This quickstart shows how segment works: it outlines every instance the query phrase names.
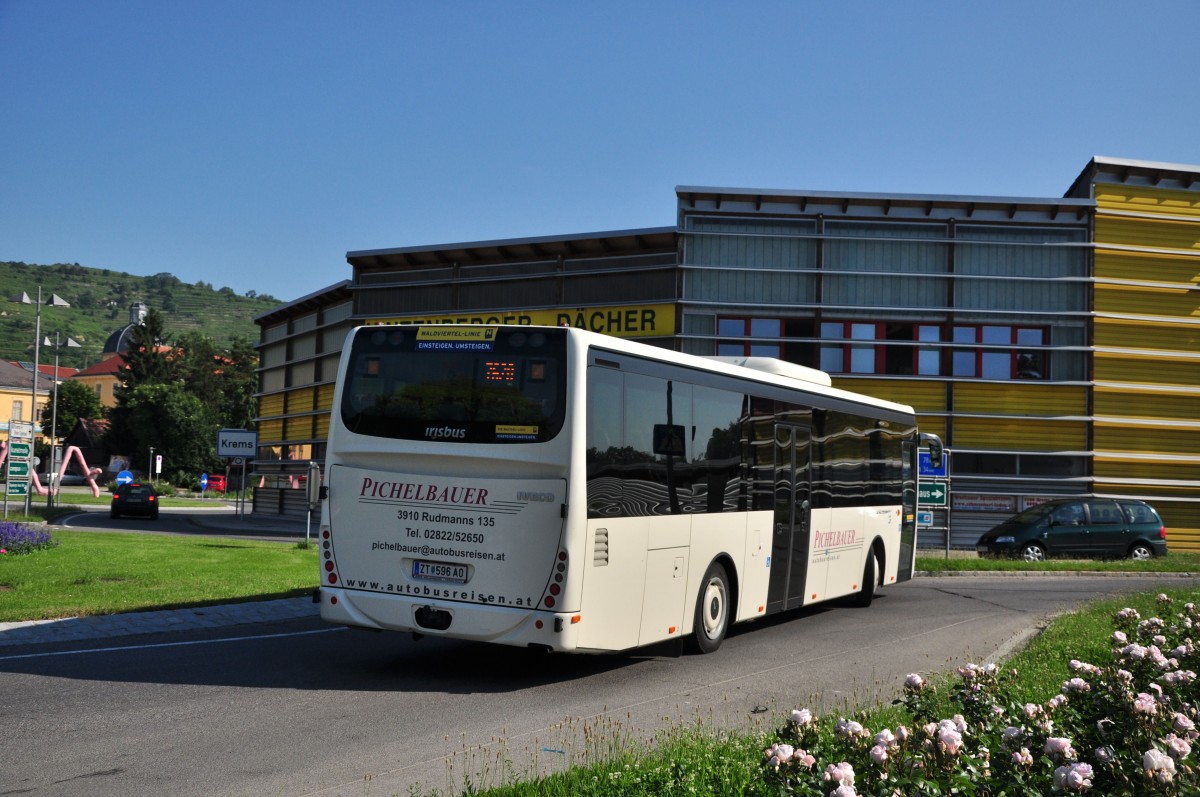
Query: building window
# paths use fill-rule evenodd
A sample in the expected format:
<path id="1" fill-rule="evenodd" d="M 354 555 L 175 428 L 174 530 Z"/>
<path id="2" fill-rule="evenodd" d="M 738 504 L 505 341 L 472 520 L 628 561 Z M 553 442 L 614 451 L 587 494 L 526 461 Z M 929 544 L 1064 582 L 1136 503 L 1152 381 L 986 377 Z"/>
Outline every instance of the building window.
<path id="1" fill-rule="evenodd" d="M 973 347 L 966 347 L 960 348 L 956 347 L 953 351 L 952 358 L 952 375 L 962 377 L 977 377 L 976 362 L 978 350 Z M 958 344 L 977 344 L 977 327 L 961 327 L 955 326 L 953 332 L 953 343 Z"/>
<path id="2" fill-rule="evenodd" d="M 828 373 L 938 376 L 943 374 L 942 347 L 946 332 L 938 325 L 873 322 L 821 322 L 819 367 Z M 993 325 L 959 325 L 949 329 L 949 337 L 953 345 L 949 362 L 952 376 L 998 380 L 1021 379 L 1045 379 L 1046 331 L 1040 328 Z"/>
<path id="3" fill-rule="evenodd" d="M 18 400 L 14 400 L 12 404 L 12 418 L 15 420 L 24 420 L 23 415 L 23 401 Z"/>
<path id="4" fill-rule="evenodd" d="M 877 343 L 881 336 L 881 325 L 874 323 L 852 322 L 821 322 L 821 337 L 823 341 L 821 345 L 820 366 L 825 372 L 840 373 L 872 374 L 881 372 L 880 357 L 881 348 Z"/>
<path id="5" fill-rule="evenodd" d="M 996 380 L 1025 379 L 1046 379 L 1045 352 L 1046 331 L 1040 328 L 993 325 L 955 326 L 953 338 L 956 345 L 952 358 L 954 376 L 973 377 Z"/>
<path id="6" fill-rule="evenodd" d="M 718 356 L 758 356 L 782 358 L 782 348 L 778 340 L 782 335 L 782 321 L 778 319 L 725 317 L 718 319 Z"/>
<path id="7" fill-rule="evenodd" d="M 920 375 L 936 376 L 941 374 L 941 353 L 937 346 L 918 346 L 916 358 L 916 372 Z M 917 325 L 915 338 L 921 343 L 935 343 L 941 341 L 941 327 L 933 325 Z"/>
<path id="8" fill-rule="evenodd" d="M 1046 343 L 1046 337 L 1045 330 L 1038 328 L 1016 328 L 1016 379 L 1046 379 L 1047 370 L 1044 366 L 1044 359 L 1045 353 L 1043 348 Z"/>

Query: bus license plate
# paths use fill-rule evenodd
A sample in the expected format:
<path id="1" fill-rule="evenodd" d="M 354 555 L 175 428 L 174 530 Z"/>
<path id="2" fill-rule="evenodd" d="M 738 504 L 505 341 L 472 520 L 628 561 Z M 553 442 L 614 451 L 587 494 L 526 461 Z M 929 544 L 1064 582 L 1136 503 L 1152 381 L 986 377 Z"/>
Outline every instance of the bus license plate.
<path id="1" fill-rule="evenodd" d="M 460 583 L 466 583 L 468 573 L 467 566 L 464 565 L 418 560 L 413 562 L 413 577 L 428 580 L 450 581 Z"/>

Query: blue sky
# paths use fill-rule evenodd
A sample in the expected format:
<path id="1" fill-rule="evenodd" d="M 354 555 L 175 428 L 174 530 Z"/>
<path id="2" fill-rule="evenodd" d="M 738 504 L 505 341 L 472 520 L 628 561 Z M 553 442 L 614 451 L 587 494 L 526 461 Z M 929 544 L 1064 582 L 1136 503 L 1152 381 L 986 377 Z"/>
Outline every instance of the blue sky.
<path id="1" fill-rule="evenodd" d="M 1061 196 L 1092 156 L 1200 164 L 1200 97 L 1190 36 L 1200 27 L 1198 0 L 1135 3 L 1094 0 L 763 2 L 315 2 L 311 0 L 0 0 L 0 259 L 43 264 L 68 262 L 144 275 L 163 273 L 290 301 L 351 276 L 346 251 L 672 225 L 676 185 L 1047 197 Z"/>

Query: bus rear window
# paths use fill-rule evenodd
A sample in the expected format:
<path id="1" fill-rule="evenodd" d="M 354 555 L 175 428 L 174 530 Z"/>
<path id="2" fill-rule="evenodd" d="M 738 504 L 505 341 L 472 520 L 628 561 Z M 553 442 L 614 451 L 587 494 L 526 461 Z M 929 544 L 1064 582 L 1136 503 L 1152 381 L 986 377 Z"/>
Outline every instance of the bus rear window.
<path id="1" fill-rule="evenodd" d="M 565 407 L 565 333 L 552 329 L 518 329 L 501 327 L 432 325 L 360 329 L 353 339 L 343 387 L 340 414 L 346 428 L 355 433 L 387 438 L 470 443 L 538 443 L 553 438 L 562 427 Z"/>

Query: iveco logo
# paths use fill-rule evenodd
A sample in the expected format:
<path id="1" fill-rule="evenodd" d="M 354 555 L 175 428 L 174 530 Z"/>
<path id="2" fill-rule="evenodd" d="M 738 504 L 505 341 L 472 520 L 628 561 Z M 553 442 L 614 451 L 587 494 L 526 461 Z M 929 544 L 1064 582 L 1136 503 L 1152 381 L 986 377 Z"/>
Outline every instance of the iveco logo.
<path id="1" fill-rule="evenodd" d="M 466 435 L 466 429 L 445 426 L 443 427 L 427 427 L 425 431 L 425 436 L 430 439 L 436 440 L 441 439 L 465 439 Z"/>

